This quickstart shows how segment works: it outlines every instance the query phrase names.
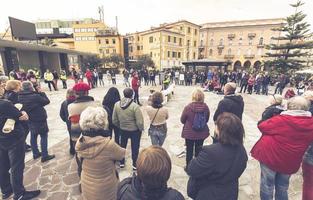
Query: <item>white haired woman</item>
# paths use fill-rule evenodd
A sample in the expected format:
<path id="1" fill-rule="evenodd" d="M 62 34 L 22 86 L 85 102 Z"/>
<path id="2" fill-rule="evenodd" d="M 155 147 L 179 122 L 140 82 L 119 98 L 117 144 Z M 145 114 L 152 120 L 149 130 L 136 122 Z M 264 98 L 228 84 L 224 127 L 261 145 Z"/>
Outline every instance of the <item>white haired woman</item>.
<path id="1" fill-rule="evenodd" d="M 304 200 L 308 200 L 313 199 L 313 144 L 312 142 L 310 146 L 307 150 L 303 158 L 302 166 L 303 178 L 303 195 L 302 199 Z M 309 110 L 312 114 L 313 116 L 313 91 L 306 91 L 303 95 L 303 97 L 310 101 L 310 108 Z"/>
<path id="2" fill-rule="evenodd" d="M 90 200 L 116 200 L 117 188 L 119 180 L 115 165 L 115 161 L 123 159 L 125 155 L 125 150 L 118 145 L 109 137 L 110 135 L 108 129 L 108 113 L 101 107 L 87 107 L 81 114 L 79 123 L 82 130 L 82 135 L 78 140 L 76 147 L 77 156 L 82 160 L 82 166 L 81 183 L 83 199 Z"/>

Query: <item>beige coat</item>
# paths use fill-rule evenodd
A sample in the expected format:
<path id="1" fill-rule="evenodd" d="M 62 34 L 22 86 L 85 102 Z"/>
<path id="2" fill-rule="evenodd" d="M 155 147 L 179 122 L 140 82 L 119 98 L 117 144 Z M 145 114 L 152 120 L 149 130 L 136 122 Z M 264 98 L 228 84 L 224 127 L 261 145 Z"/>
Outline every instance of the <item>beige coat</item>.
<path id="1" fill-rule="evenodd" d="M 76 150 L 79 157 L 84 159 L 83 160 L 81 179 L 82 193 L 83 199 L 90 200 L 116 200 L 117 188 L 119 182 L 115 165 L 115 161 L 120 160 L 125 157 L 125 150 L 118 145 L 112 140 L 108 137 L 100 137 L 102 136 L 93 137 L 81 136 L 78 141 L 76 145 Z"/>

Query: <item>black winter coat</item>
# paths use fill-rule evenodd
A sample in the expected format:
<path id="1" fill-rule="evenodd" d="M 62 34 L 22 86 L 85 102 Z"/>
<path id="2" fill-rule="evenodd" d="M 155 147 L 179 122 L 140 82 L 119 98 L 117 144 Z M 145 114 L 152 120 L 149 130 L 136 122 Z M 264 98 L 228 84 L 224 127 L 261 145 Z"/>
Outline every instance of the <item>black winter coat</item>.
<path id="1" fill-rule="evenodd" d="M 74 102 L 76 100 L 72 99 L 74 100 L 66 100 L 62 102 L 60 110 L 59 115 L 62 120 L 62 121 L 66 122 L 67 126 L 67 128 L 70 132 L 71 124 L 69 119 L 68 106 L 68 105 Z"/>
<path id="2" fill-rule="evenodd" d="M 219 115 L 223 113 L 223 112 L 227 112 L 232 113 L 239 117 L 241 120 L 244 108 L 244 103 L 243 99 L 240 95 L 236 95 L 232 94 L 233 95 L 226 95 L 223 100 L 220 101 L 218 105 L 217 109 L 214 115 L 213 120 L 216 121 Z"/>
<path id="3" fill-rule="evenodd" d="M 10 101 L 2 99 L 0 99 L 0 149 L 4 149 L 6 150 L 12 147 L 16 144 L 21 143 L 19 142 L 25 140 L 24 133 L 23 129 L 19 120 L 19 117 L 23 115 L 22 114 Z M 7 119 L 13 119 L 15 120 L 15 124 L 14 129 L 11 133 L 7 134 L 3 133 L 2 130 L 5 123 Z"/>
<path id="4" fill-rule="evenodd" d="M 188 196 L 196 200 L 238 200 L 238 180 L 241 175 L 244 171 L 246 167 L 248 158 L 245 148 L 241 145 L 234 146 L 217 143 L 208 146 L 204 146 L 199 155 L 190 162 L 188 166 L 187 172 L 190 177 L 188 184 L 187 190 Z"/>
<path id="5" fill-rule="evenodd" d="M 257 123 L 259 124 L 264 121 L 273 117 L 274 116 L 279 115 L 283 110 L 284 112 L 284 108 L 282 106 L 278 105 L 272 105 L 268 107 L 267 107 L 263 113 L 262 114 L 262 119 Z"/>
<path id="6" fill-rule="evenodd" d="M 18 93 L 17 93 L 13 91 L 5 91 L 4 96 L 4 98 L 10 101 L 14 104 L 17 104 L 18 102 Z"/>
<path id="7" fill-rule="evenodd" d="M 47 114 L 45 108 L 44 110 L 44 106 L 49 105 L 50 101 L 46 95 L 46 94 L 42 92 L 28 91 L 23 91 L 19 93 L 18 98 L 19 102 L 23 105 L 22 111 L 23 109 L 29 116 L 29 121 L 32 122 L 41 122 L 46 121 L 47 117 Z"/>
<path id="8" fill-rule="evenodd" d="M 142 187 L 140 182 L 138 178 L 135 176 L 136 177 L 132 177 L 124 179 L 123 181 L 119 183 L 118 187 L 117 196 L 117 200 L 184 200 L 184 198 L 182 194 L 176 190 L 171 188 L 166 188 L 164 192 L 158 191 L 157 190 L 149 192 L 150 196 L 153 192 L 154 194 L 154 198 L 149 198 L 147 199 L 142 197 Z"/>

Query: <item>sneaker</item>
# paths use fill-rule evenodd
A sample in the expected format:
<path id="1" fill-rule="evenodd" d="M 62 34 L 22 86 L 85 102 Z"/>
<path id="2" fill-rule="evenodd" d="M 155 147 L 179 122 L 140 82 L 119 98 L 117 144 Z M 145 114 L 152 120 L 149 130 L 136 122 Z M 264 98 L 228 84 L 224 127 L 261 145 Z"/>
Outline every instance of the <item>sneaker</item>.
<path id="1" fill-rule="evenodd" d="M 136 166 L 133 166 L 133 171 L 136 171 L 137 170 Z"/>
<path id="2" fill-rule="evenodd" d="M 42 164 L 43 163 L 53 159 L 55 158 L 55 155 L 49 155 L 45 157 L 42 157 L 41 159 Z"/>
<path id="3" fill-rule="evenodd" d="M 41 153 L 39 152 L 38 154 L 34 155 L 33 156 L 34 161 L 35 160 L 39 158 L 40 156 L 41 158 Z"/>
<path id="4" fill-rule="evenodd" d="M 12 190 L 11 192 L 4 194 L 2 194 L 2 198 L 3 200 L 10 199 L 12 197 L 13 193 Z"/>
<path id="5" fill-rule="evenodd" d="M 30 200 L 40 195 L 41 191 L 39 190 L 36 190 L 32 191 L 25 191 L 22 195 L 18 197 L 14 197 L 14 200 Z"/>
<path id="6" fill-rule="evenodd" d="M 120 164 L 120 166 L 121 170 L 123 168 L 125 168 L 125 164 Z"/>

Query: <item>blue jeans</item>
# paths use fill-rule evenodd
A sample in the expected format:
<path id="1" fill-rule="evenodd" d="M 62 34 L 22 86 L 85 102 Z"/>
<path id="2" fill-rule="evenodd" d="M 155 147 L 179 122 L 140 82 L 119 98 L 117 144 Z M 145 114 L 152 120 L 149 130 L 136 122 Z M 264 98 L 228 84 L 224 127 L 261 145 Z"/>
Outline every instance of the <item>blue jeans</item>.
<path id="1" fill-rule="evenodd" d="M 149 133 L 150 135 L 152 145 L 162 146 L 165 140 L 167 134 L 167 130 L 166 125 L 156 126 L 154 126 L 152 125 L 149 130 L 152 133 Z M 166 127 L 163 127 L 164 126 Z"/>
<path id="2" fill-rule="evenodd" d="M 278 173 L 270 169 L 265 165 L 261 163 L 260 162 L 261 172 L 261 173 L 260 196 L 261 200 L 272 200 L 273 198 L 274 188 L 275 190 L 275 200 L 288 200 L 288 194 L 289 180 L 291 175 Z"/>
<path id="3" fill-rule="evenodd" d="M 47 150 L 48 142 L 48 133 L 40 133 L 40 134 L 33 132 L 31 132 L 31 140 L 30 140 L 32 152 L 34 156 L 37 155 L 39 155 L 40 152 L 38 148 L 37 141 L 38 135 L 40 135 L 41 154 L 43 158 L 48 156 L 48 148 Z"/>

